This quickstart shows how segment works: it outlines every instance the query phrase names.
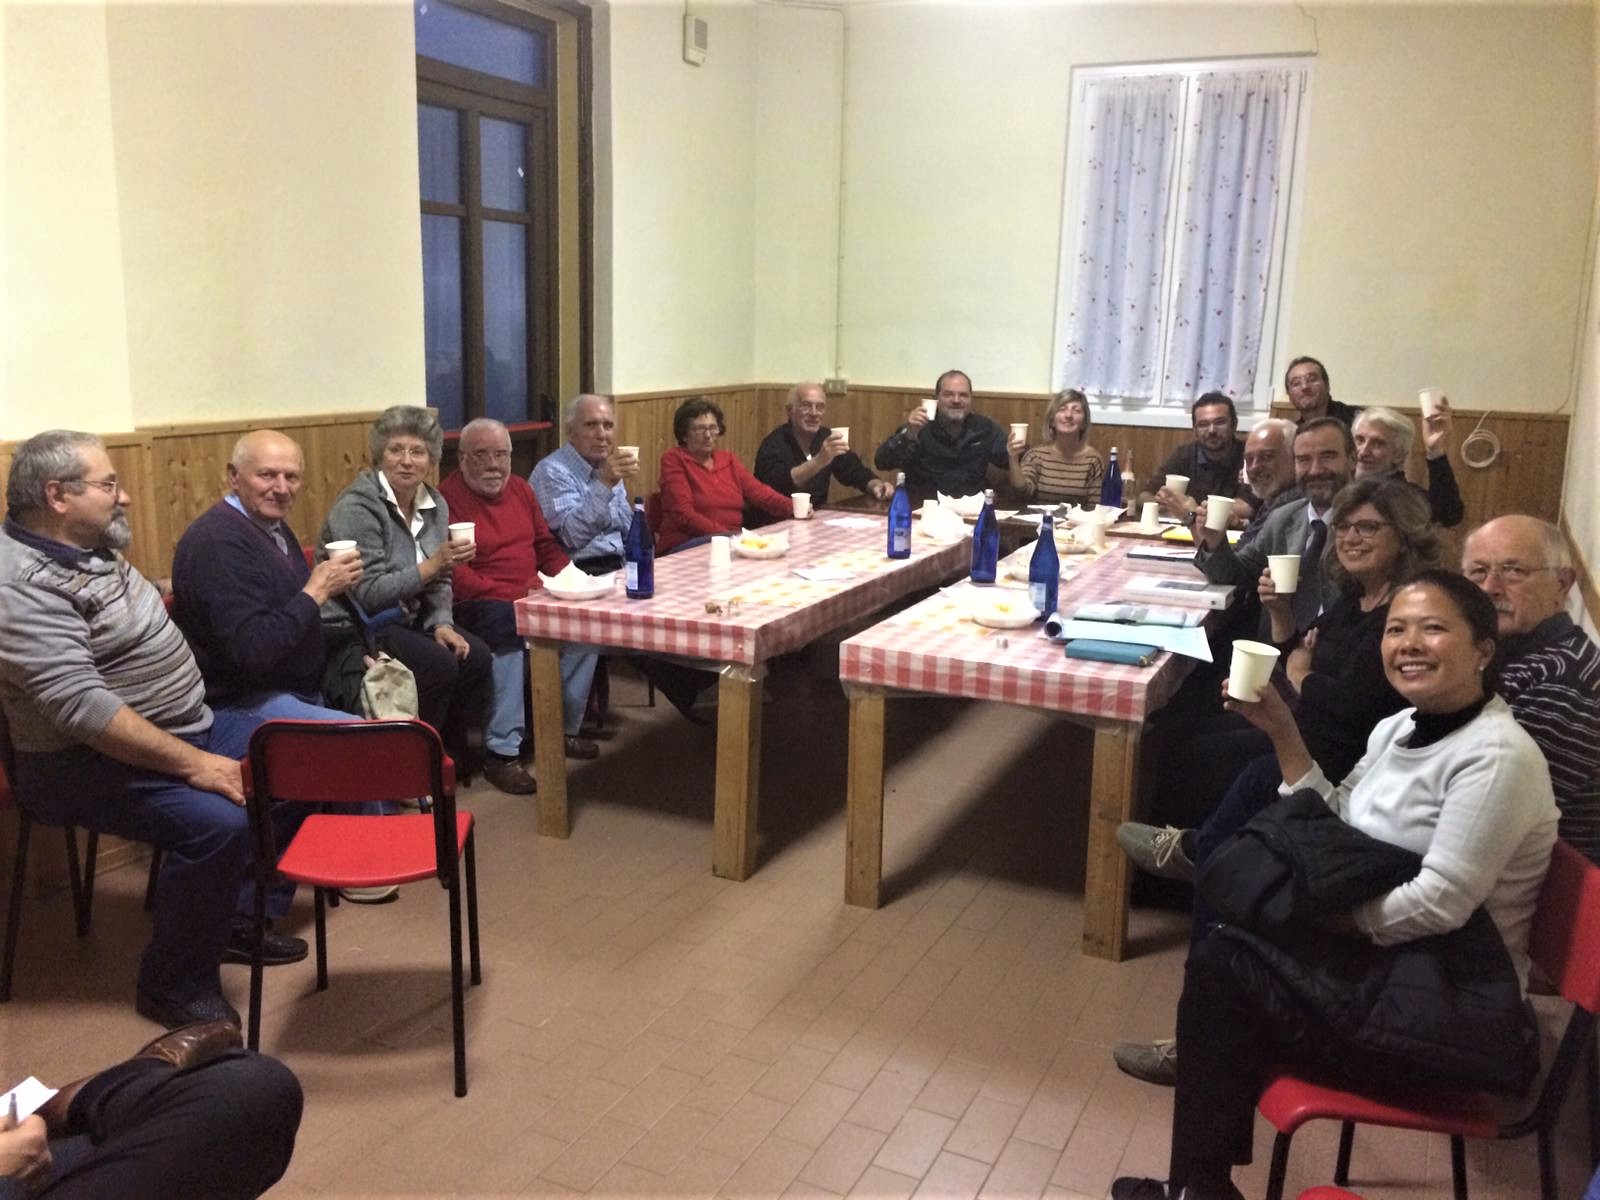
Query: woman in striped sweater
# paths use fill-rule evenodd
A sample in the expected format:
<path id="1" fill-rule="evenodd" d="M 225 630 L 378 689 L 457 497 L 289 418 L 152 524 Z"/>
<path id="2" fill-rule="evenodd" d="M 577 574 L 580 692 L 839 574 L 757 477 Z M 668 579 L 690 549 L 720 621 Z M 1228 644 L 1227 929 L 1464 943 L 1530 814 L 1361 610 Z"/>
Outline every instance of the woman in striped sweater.
<path id="1" fill-rule="evenodd" d="M 1105 464 L 1098 450 L 1086 443 L 1092 420 L 1087 398 L 1077 389 L 1066 389 L 1053 396 L 1047 407 L 1043 424 L 1052 441 L 1028 449 L 1024 438 L 1014 438 L 1008 443 L 1010 479 L 1018 499 L 1034 503 L 1065 503 L 1091 506 L 1098 502 Z"/>

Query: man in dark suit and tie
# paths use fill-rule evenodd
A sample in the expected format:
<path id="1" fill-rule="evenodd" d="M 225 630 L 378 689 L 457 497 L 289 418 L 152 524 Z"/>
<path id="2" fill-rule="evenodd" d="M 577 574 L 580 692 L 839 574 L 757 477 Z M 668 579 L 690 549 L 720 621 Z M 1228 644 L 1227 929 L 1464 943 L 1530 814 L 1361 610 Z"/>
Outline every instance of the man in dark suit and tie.
<path id="1" fill-rule="evenodd" d="M 1268 518 L 1258 534 L 1247 546 L 1231 547 L 1222 533 L 1204 529 L 1203 513 L 1195 521 L 1196 563 L 1211 582 L 1235 584 L 1244 593 L 1255 593 L 1270 555 L 1301 554 L 1301 569 L 1293 607 L 1297 627 L 1304 630 L 1337 596 L 1336 590 L 1323 574 L 1320 561 L 1329 536 L 1326 519 L 1335 495 L 1350 482 L 1355 452 L 1349 427 L 1335 418 L 1322 416 L 1298 427 L 1293 446 L 1296 481 L 1303 498 L 1283 505 Z"/>

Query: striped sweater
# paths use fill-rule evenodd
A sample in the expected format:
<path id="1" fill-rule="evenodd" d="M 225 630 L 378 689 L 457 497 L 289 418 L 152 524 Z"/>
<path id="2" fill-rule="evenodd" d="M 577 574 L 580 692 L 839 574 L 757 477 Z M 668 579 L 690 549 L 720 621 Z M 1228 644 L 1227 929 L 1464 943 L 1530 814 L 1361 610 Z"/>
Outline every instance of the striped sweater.
<path id="1" fill-rule="evenodd" d="M 159 592 L 116 552 L 84 551 L 45 539 L 7 520 L 0 536 L 0 695 L 15 747 L 19 752 L 48 752 L 95 740 L 124 705 L 167 732 L 180 736 L 199 734 L 210 727 L 213 715 L 203 702 L 203 682 L 188 644 L 168 616 Z"/>
<path id="2" fill-rule="evenodd" d="M 1502 643 L 1501 691 L 1518 721 L 1540 747 L 1548 763 L 1554 794 L 1561 814 L 1559 835 L 1592 860 L 1600 864 L 1600 651 L 1564 612 L 1548 618 L 1529 634 L 1507 638 Z"/>

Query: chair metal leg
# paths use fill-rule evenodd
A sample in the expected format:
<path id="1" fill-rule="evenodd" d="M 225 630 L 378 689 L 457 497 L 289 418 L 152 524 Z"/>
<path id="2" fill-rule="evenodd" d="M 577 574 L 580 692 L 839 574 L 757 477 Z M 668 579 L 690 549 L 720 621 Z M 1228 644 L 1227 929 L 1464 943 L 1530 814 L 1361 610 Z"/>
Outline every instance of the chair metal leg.
<path id="1" fill-rule="evenodd" d="M 1350 1159 L 1352 1154 L 1355 1126 L 1354 1122 L 1346 1121 L 1341 1123 L 1341 1129 L 1334 1176 L 1334 1182 L 1341 1187 L 1348 1187 Z"/>
<path id="2" fill-rule="evenodd" d="M 27 860 L 32 823 L 26 812 L 18 808 L 17 845 L 13 861 L 12 884 L 8 911 L 3 955 L 0 959 L 0 1004 L 11 1000 L 14 960 L 19 936 Z"/>
<path id="3" fill-rule="evenodd" d="M 449 906 L 454 1073 L 455 1077 L 455 1094 L 458 1098 L 467 1095 L 464 997 L 460 883 L 458 878 L 446 884 Z"/>
<path id="4" fill-rule="evenodd" d="M 75 826 L 62 827 L 69 886 L 74 911 L 76 931 L 79 937 L 86 936 L 89 930 L 89 913 L 87 908 L 81 863 L 79 858 Z"/>
<path id="5" fill-rule="evenodd" d="M 83 924 L 82 933 L 87 933 L 92 917 L 92 910 L 97 869 L 99 831 L 90 828 L 86 833 L 83 867 Z"/>
<path id="6" fill-rule="evenodd" d="M 1553 1128 L 1547 1124 L 1539 1128 L 1536 1135 L 1540 1180 L 1540 1190 L 1541 1200 L 1557 1200 L 1557 1177 L 1553 1139 Z M 1457 1200 L 1466 1200 L 1464 1184 Z"/>
<path id="7" fill-rule="evenodd" d="M 1292 1134 L 1280 1132 L 1275 1136 L 1267 1188 L 1264 1200 L 1282 1200 Z"/>
<path id="8" fill-rule="evenodd" d="M 467 900 L 470 970 L 470 980 L 473 985 L 481 985 L 481 970 L 475 860 L 475 828 L 468 836 L 465 845 L 465 879 Z"/>
<path id="9" fill-rule="evenodd" d="M 1586 1072 L 1590 1146 L 1590 1163 L 1591 1169 L 1600 1163 L 1600 1039 L 1596 1039 L 1596 1043 L 1590 1047 L 1586 1057 Z"/>
<path id="10" fill-rule="evenodd" d="M 328 889 L 317 887 L 314 891 L 315 942 L 317 966 L 317 991 L 326 990 L 328 985 L 326 946 L 326 896 Z"/>
<path id="11" fill-rule="evenodd" d="M 1450 1137 L 1452 1177 L 1455 1200 L 1467 1200 L 1468 1194 L 1466 1170 L 1465 1139 L 1458 1135 Z M 1553 1191 L 1546 1194 L 1546 1200 L 1555 1200 Z M 1541 1131 L 1541 1144 L 1544 1138 Z"/>
<path id="12" fill-rule="evenodd" d="M 163 861 L 163 853 L 160 848 L 152 847 L 151 859 L 143 905 L 145 911 L 150 913 L 154 910 L 160 874 Z"/>
<path id="13" fill-rule="evenodd" d="M 250 975 L 247 1047 L 252 1050 L 259 1050 L 260 1024 L 263 995 L 264 969 L 263 952 L 266 923 L 266 889 L 260 886 L 257 874 L 258 885 L 255 890 L 252 932 L 252 949 Z"/>

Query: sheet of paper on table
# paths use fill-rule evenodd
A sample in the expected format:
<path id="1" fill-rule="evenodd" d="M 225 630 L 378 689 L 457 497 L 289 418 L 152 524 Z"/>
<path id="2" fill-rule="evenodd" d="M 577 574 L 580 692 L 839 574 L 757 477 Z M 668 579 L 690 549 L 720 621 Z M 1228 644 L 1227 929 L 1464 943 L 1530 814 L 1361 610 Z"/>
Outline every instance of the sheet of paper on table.
<path id="1" fill-rule="evenodd" d="M 810 582 L 832 582 L 849 580 L 856 577 L 854 572 L 837 566 L 816 565 L 808 567 L 794 568 L 793 574 Z"/>
<path id="2" fill-rule="evenodd" d="M 1130 624 L 1148 624 L 1187 627 L 1199 626 L 1203 622 L 1206 610 L 1159 606 L 1103 604 L 1081 605 L 1073 614 L 1073 619 Z"/>
<path id="3" fill-rule="evenodd" d="M 30 1076 L 4 1094 L 0 1096 L 0 1111 L 9 1113 L 14 1096 L 18 1121 L 24 1119 L 32 1114 L 49 1099 L 56 1095 L 57 1089 L 49 1088 L 35 1077 Z"/>
<path id="4" fill-rule="evenodd" d="M 881 527 L 882 523 L 879 519 L 860 516 L 840 516 L 826 519 L 823 523 L 835 527 L 849 529 L 868 529 Z"/>
<path id="5" fill-rule="evenodd" d="M 1151 645 L 1207 663 L 1213 662 L 1205 630 L 1201 628 L 1127 624 L 1073 619 L 1062 623 L 1059 632 L 1052 632 L 1057 641 L 1081 638 L 1130 644 Z"/>

